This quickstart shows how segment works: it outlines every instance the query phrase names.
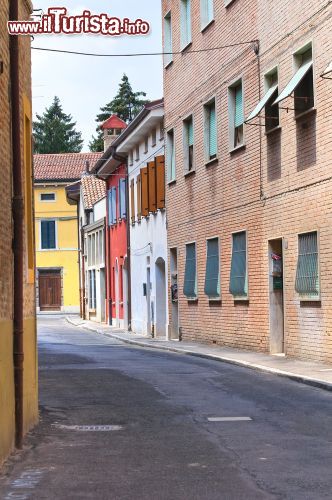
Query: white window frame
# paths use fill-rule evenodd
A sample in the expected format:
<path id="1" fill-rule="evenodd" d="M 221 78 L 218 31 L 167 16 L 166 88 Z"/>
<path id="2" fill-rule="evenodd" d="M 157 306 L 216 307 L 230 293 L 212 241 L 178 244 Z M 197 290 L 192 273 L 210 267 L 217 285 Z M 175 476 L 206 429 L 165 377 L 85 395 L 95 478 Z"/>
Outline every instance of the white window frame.
<path id="1" fill-rule="evenodd" d="M 218 280 L 218 296 L 214 297 L 211 297 L 206 294 L 205 294 L 208 298 L 209 302 L 220 302 L 221 300 L 221 260 L 220 256 L 221 244 L 221 240 L 220 236 L 212 236 L 207 238 L 206 239 L 206 260 L 207 262 L 208 242 L 208 241 L 217 239 L 218 241 L 218 261 L 219 265 Z M 205 277 L 206 275 L 206 268 L 205 269 Z M 205 265 L 206 267 L 206 262 L 205 261 Z"/>
<path id="2" fill-rule="evenodd" d="M 173 60 L 173 43 L 172 22 L 172 11 L 170 10 L 165 14 L 164 19 L 164 52 L 172 52 L 169 54 L 165 54 L 164 57 L 164 67 L 166 68 L 172 64 Z M 165 45 L 166 37 L 166 29 L 169 29 L 169 35 L 170 39 L 169 44 L 170 42 L 170 47 L 166 47 Z"/>
<path id="3" fill-rule="evenodd" d="M 195 134 L 194 117 L 193 113 L 189 113 L 186 117 L 183 118 L 182 125 L 183 150 L 183 159 L 184 171 L 184 175 L 188 175 L 195 171 Z M 188 123 L 190 119 L 192 120 L 193 132 L 193 148 L 192 167 L 193 168 L 189 169 L 189 154 L 188 131 Z"/>
<path id="4" fill-rule="evenodd" d="M 215 0 L 200 0 L 200 4 L 201 10 L 200 14 L 201 16 L 201 31 L 203 32 L 214 22 L 215 18 L 215 6 L 214 4 Z M 209 1 L 213 2 L 212 3 L 212 17 L 209 19 L 204 19 L 204 11 L 205 13 L 204 7 L 204 3 L 206 6 L 206 10 Z"/>
<path id="5" fill-rule="evenodd" d="M 43 192 L 39 194 L 39 201 L 42 203 L 55 203 L 57 201 L 56 198 L 56 193 L 54 192 Z M 50 200 L 44 200 L 42 199 L 42 195 L 50 195 L 50 194 L 54 195 L 54 199 Z"/>
<path id="6" fill-rule="evenodd" d="M 197 241 L 188 241 L 190 242 L 185 242 L 185 265 L 186 267 L 187 253 L 187 246 L 191 245 L 195 245 L 195 290 L 194 290 L 196 295 L 195 297 L 191 297 L 184 295 L 184 296 L 188 302 L 197 302 L 198 300 L 198 277 L 197 256 Z M 185 270 L 184 268 L 183 283 L 184 285 L 185 277 Z"/>
<path id="7" fill-rule="evenodd" d="M 297 234 L 297 253 L 296 268 L 295 272 L 296 274 L 299 255 L 299 242 L 300 236 L 312 233 L 317 233 L 317 251 L 318 259 L 317 257 L 318 263 L 318 283 L 319 291 L 318 295 L 312 296 L 314 295 L 307 295 L 298 293 L 295 289 L 295 292 L 300 302 L 321 302 L 321 280 L 320 249 L 320 231 L 317 229 L 308 229 Z"/>
<path id="8" fill-rule="evenodd" d="M 312 68 L 313 74 L 313 104 L 311 108 L 302 112 L 297 114 L 294 111 L 294 119 L 300 118 L 304 115 L 311 112 L 316 109 L 316 102 L 315 79 L 314 48 L 313 39 L 307 41 L 304 45 L 299 48 L 292 54 L 293 62 L 293 76 L 297 72 L 302 65 L 302 61 L 299 65 L 299 60 L 300 56 L 306 52 L 311 49 L 311 59 L 313 64 Z"/>
<path id="9" fill-rule="evenodd" d="M 207 165 L 214 162 L 218 161 L 218 131 L 217 108 L 217 103 L 216 96 L 212 96 L 210 99 L 203 104 L 204 122 L 204 152 L 205 164 Z M 209 155 L 209 143 L 210 145 L 209 127 L 210 107 L 213 102 L 215 107 L 216 123 L 216 145 L 217 143 L 216 157 L 211 159 Z"/>
<path id="10" fill-rule="evenodd" d="M 249 269 L 248 248 L 248 231 L 247 229 L 243 229 L 231 233 L 231 262 L 232 264 L 233 250 L 233 246 L 234 240 L 233 236 L 237 234 L 245 233 L 246 235 L 246 279 L 245 281 L 246 295 L 240 296 L 231 294 L 231 292 L 229 292 L 232 297 L 233 297 L 234 301 L 241 301 L 248 302 L 249 300 Z"/>
<path id="11" fill-rule="evenodd" d="M 175 128 L 170 128 L 172 129 L 167 130 L 166 137 L 166 152 L 167 178 L 167 182 L 168 184 L 172 183 L 176 181 L 176 154 L 175 133 Z M 169 176 L 170 171 L 169 166 L 170 168 L 169 162 L 169 158 L 168 151 L 169 151 L 168 147 L 169 135 L 172 134 L 172 149 L 174 157 L 174 177 Z"/>
<path id="12" fill-rule="evenodd" d="M 183 51 L 192 44 L 192 0 L 180 0 L 180 41 L 181 51 Z M 181 23 L 182 17 L 185 13 L 186 16 L 186 6 L 187 2 L 189 2 L 190 8 L 190 17 L 189 21 L 190 29 L 190 33 L 186 33 L 187 37 L 185 41 L 183 38 L 183 34 L 181 28 Z M 187 21 L 187 16 L 186 19 Z"/>

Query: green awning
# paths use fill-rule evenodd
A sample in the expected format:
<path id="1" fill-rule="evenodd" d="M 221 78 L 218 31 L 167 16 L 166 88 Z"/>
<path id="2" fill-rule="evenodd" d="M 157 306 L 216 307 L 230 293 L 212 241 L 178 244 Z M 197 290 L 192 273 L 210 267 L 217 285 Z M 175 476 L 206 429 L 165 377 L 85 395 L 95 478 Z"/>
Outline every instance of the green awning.
<path id="1" fill-rule="evenodd" d="M 282 101 L 290 96 L 306 75 L 312 67 L 314 62 L 310 61 L 301 66 L 292 78 L 288 84 L 285 88 L 279 95 L 277 99 L 275 100 L 273 104 L 276 104 Z"/>
<path id="2" fill-rule="evenodd" d="M 247 122 L 250 121 L 258 116 L 266 105 L 278 87 L 278 85 L 274 85 L 276 86 L 271 87 L 260 101 L 252 112 L 245 121 Z"/>

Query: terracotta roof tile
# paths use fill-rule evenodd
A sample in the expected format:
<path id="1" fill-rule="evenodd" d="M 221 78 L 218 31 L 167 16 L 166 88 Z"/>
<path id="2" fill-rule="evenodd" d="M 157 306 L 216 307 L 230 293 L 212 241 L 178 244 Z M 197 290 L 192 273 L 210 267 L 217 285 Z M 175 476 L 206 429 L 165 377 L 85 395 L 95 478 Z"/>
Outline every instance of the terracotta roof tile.
<path id="1" fill-rule="evenodd" d="M 90 169 L 92 169 L 97 160 L 100 159 L 103 153 L 68 153 L 64 154 L 34 154 L 34 176 L 36 181 L 59 180 L 59 181 L 63 180 L 70 181 L 79 180 L 86 167 L 86 161 L 89 161 L 90 165 Z"/>
<path id="2" fill-rule="evenodd" d="M 93 176 L 86 175 L 82 177 L 81 181 L 83 201 L 84 207 L 86 209 L 92 209 L 94 203 L 100 200 L 106 196 L 106 182 Z"/>
<path id="3" fill-rule="evenodd" d="M 104 122 L 100 125 L 101 130 L 102 129 L 117 128 L 121 129 L 125 129 L 127 126 L 126 122 L 125 122 L 117 116 L 118 115 L 113 114 Z"/>

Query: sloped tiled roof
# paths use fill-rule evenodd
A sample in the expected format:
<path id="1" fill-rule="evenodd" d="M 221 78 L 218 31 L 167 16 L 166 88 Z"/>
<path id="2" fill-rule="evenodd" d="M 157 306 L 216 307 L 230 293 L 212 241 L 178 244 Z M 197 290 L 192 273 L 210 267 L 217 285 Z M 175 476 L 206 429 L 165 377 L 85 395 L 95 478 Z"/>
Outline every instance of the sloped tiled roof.
<path id="1" fill-rule="evenodd" d="M 93 204 L 100 200 L 106 196 L 106 182 L 93 176 L 86 175 L 82 177 L 81 182 L 83 200 L 84 208 L 87 209 L 93 209 Z"/>
<path id="2" fill-rule="evenodd" d="M 113 114 L 103 123 L 101 124 L 100 128 L 103 129 L 108 129 L 112 128 L 123 129 L 127 127 L 127 124 L 121 119 L 117 116 L 118 115 Z"/>
<path id="3" fill-rule="evenodd" d="M 89 161 L 90 165 L 90 169 L 92 169 L 97 160 L 101 158 L 102 153 L 68 153 L 64 154 L 34 154 L 34 173 L 35 181 L 42 181 L 59 180 L 70 181 L 79 180 L 86 167 L 86 162 Z"/>

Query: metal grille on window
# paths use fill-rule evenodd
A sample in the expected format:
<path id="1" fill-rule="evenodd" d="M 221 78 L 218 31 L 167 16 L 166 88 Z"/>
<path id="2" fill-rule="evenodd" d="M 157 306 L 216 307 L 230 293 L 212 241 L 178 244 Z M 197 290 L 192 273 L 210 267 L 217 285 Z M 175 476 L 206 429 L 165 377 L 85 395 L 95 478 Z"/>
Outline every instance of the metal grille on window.
<path id="1" fill-rule="evenodd" d="M 186 262 L 185 267 L 184 288 L 184 295 L 189 298 L 196 298 L 196 243 L 186 244 Z"/>
<path id="2" fill-rule="evenodd" d="M 246 232 L 233 234 L 232 264 L 231 262 L 230 288 L 230 292 L 233 296 L 238 297 L 245 297 L 247 294 L 247 286 L 246 251 Z"/>
<path id="3" fill-rule="evenodd" d="M 299 251 L 297 268 L 295 288 L 298 293 L 302 295 L 317 297 L 319 293 L 318 245 L 317 236 L 317 232 L 313 232 L 299 235 Z"/>
<path id="4" fill-rule="evenodd" d="M 207 258 L 206 265 L 205 288 L 205 294 L 211 298 L 218 298 L 220 294 L 219 285 L 219 242 L 218 238 L 214 238 L 207 241 Z"/>

